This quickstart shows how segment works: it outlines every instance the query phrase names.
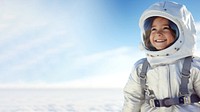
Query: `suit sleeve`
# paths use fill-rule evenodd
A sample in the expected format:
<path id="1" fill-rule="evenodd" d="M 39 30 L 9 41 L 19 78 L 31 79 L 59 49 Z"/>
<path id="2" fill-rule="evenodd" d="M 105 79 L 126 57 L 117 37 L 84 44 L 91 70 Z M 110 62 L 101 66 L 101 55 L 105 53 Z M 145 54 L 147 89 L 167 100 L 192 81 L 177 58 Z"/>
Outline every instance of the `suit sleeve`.
<path id="1" fill-rule="evenodd" d="M 192 83 L 194 88 L 193 88 L 197 95 L 200 97 L 200 58 L 197 58 L 197 57 L 193 59 L 192 68 L 190 76 L 191 75 L 190 79 L 191 77 Z"/>
<path id="2" fill-rule="evenodd" d="M 138 64 L 137 66 L 137 62 L 133 69 L 129 77 L 128 81 L 125 86 L 124 89 L 124 100 L 123 111 L 121 112 L 140 112 L 140 109 L 141 107 L 144 102 L 144 91 L 141 86 L 140 81 L 139 75 L 138 74 L 141 70 L 139 66 Z"/>
<path id="3" fill-rule="evenodd" d="M 193 77 L 193 81 L 194 89 L 197 95 L 200 97 L 200 69 L 199 67 L 198 71 L 195 72 L 195 77 Z"/>

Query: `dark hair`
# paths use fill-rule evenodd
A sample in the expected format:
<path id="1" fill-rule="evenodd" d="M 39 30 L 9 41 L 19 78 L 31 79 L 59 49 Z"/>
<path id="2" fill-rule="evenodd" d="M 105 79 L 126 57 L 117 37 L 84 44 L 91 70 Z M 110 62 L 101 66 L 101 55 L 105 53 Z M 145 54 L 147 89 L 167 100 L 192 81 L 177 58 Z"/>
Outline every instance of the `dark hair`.
<path id="1" fill-rule="evenodd" d="M 159 16 L 152 16 L 154 17 L 147 18 L 144 23 L 144 30 L 145 32 L 143 34 L 143 39 L 146 49 L 150 50 L 151 51 L 157 51 L 157 49 L 151 44 L 150 39 L 151 30 L 152 24 L 155 19 L 156 18 Z M 168 19 L 167 19 L 169 22 L 169 27 L 172 34 L 175 39 L 175 40 L 172 44 L 171 43 L 168 47 L 175 43 L 179 36 L 179 31 L 177 25 L 173 22 Z"/>
<path id="2" fill-rule="evenodd" d="M 147 19 L 146 19 L 144 23 L 144 30 L 145 32 L 143 34 L 143 39 L 146 49 L 148 49 L 152 51 L 155 51 L 156 50 L 155 46 L 154 48 L 150 41 L 150 37 L 152 24 L 154 20 L 156 17 L 151 17 Z"/>

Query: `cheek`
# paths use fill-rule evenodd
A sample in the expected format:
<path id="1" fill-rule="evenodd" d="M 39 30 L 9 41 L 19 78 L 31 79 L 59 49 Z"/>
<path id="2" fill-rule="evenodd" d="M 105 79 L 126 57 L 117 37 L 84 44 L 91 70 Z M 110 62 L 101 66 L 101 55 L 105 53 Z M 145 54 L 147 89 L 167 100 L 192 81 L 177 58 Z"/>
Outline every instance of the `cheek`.
<path id="1" fill-rule="evenodd" d="M 153 40 L 154 36 L 152 35 L 150 35 L 149 39 L 150 37 L 150 43 L 153 43 Z"/>
<path id="2" fill-rule="evenodd" d="M 170 43 L 174 42 L 174 38 L 171 38 L 170 42 L 172 42 Z"/>
<path id="3" fill-rule="evenodd" d="M 168 37 L 168 42 L 171 43 L 175 41 L 175 39 L 172 35 L 168 35 L 167 39 Z"/>

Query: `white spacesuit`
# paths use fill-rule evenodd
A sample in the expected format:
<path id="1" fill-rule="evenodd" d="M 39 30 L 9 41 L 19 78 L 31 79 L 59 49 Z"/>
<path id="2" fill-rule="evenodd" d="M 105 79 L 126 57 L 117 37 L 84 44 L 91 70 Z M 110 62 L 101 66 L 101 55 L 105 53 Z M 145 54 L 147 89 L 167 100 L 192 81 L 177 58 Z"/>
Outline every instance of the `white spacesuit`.
<path id="1" fill-rule="evenodd" d="M 123 108 L 123 112 L 200 112 L 200 103 L 197 101 L 192 103 L 193 99 L 189 97 L 194 94 L 196 95 L 194 99 L 199 101 L 200 93 L 200 58 L 193 56 L 195 43 L 196 31 L 193 18 L 191 14 L 184 5 L 179 4 L 172 2 L 167 1 L 163 2 L 156 3 L 151 6 L 146 10 L 145 10 L 140 19 L 139 25 L 141 29 L 142 33 L 142 47 L 146 54 L 149 64 L 148 68 L 146 72 L 145 83 L 145 89 L 141 83 L 141 79 L 140 75 L 145 59 L 142 59 L 136 62 L 132 70 L 128 81 L 124 89 L 124 95 L 125 99 Z M 171 21 L 173 29 L 176 35 L 176 41 L 168 47 L 162 50 L 158 50 L 152 49 L 146 44 L 146 38 L 148 38 L 147 29 L 148 24 L 151 24 L 151 20 L 149 23 L 149 18 L 153 17 L 162 17 L 167 19 Z M 189 71 L 188 81 L 182 81 L 183 65 L 185 58 L 189 56 L 192 56 L 191 62 L 186 62 L 191 64 Z M 180 93 L 180 87 L 181 83 L 186 83 L 188 93 L 184 95 Z M 163 101 L 168 101 L 169 105 L 165 105 Z M 184 103 L 181 102 L 182 95 L 183 97 Z"/>

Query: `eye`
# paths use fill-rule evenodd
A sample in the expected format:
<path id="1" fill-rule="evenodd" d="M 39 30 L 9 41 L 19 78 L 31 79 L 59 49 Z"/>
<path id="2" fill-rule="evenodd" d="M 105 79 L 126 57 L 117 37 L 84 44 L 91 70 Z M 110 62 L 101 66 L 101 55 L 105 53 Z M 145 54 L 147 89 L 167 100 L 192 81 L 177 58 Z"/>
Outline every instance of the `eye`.
<path id="1" fill-rule="evenodd" d="M 154 28 L 151 28 L 151 31 L 156 31 L 156 28 L 152 27 Z"/>
<path id="2" fill-rule="evenodd" d="M 165 26 L 164 28 L 163 26 L 163 30 L 170 30 L 169 26 Z"/>

